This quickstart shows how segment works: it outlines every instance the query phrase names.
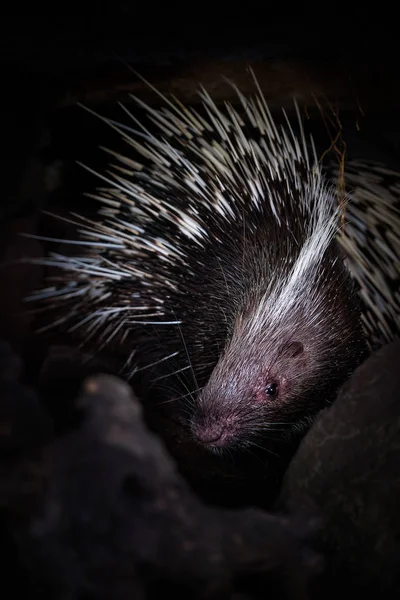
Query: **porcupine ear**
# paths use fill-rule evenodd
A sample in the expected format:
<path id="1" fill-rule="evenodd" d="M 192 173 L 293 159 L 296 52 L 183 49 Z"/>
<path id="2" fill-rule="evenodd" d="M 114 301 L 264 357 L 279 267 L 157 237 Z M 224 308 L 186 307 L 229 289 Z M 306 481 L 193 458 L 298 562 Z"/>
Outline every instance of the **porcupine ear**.
<path id="1" fill-rule="evenodd" d="M 304 345 L 299 341 L 290 341 L 283 345 L 281 352 L 281 356 L 285 358 L 294 358 L 298 357 L 303 354 L 304 350 Z"/>

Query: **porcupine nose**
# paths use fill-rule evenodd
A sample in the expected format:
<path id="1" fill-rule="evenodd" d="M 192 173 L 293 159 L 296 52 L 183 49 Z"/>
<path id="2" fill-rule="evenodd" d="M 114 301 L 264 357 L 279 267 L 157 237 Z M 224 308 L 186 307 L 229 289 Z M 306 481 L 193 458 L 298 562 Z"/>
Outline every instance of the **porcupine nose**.
<path id="1" fill-rule="evenodd" d="M 215 422 L 211 424 L 204 424 L 198 425 L 193 428 L 193 432 L 197 441 L 201 443 L 206 445 L 211 444 L 218 445 L 218 442 L 222 442 L 224 437 L 225 429 L 223 425 Z"/>

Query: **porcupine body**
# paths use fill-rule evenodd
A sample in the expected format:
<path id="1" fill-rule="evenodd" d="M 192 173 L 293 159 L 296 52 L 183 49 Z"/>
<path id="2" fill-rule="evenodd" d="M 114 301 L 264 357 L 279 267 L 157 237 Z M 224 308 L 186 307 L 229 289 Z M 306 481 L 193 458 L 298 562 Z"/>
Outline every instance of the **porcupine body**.
<path id="1" fill-rule="evenodd" d="M 278 128 L 259 89 L 254 98 L 246 99 L 237 91 L 243 109 L 240 113 L 228 104 L 222 111 L 202 89 L 204 115 L 167 100 L 163 110 L 146 109 L 158 132 L 154 134 L 132 116 L 132 128 L 114 125 L 142 161 L 114 153 L 115 165 L 111 174 L 100 175 L 109 187 L 100 191 L 98 198 L 104 205 L 96 222 L 73 216 L 81 225 L 83 252 L 77 257 L 55 255 L 46 262 L 64 269 L 63 283 L 39 293 L 36 297 L 62 310 L 61 320 L 95 344 L 112 344 L 124 350 L 123 373 L 141 375 L 141 395 L 183 407 L 187 414 L 187 424 L 196 441 L 210 450 L 268 444 L 268 438 L 301 433 L 322 406 L 334 399 L 338 387 L 364 358 L 367 344 L 383 333 L 365 309 L 361 324 L 359 298 L 354 280 L 367 270 L 345 251 L 357 236 L 340 236 L 341 215 L 335 189 L 326 181 L 314 153 L 310 152 L 302 128 L 297 138 L 289 123 Z M 374 300 L 375 289 L 366 294 L 365 307 Z M 350 263 L 350 273 L 343 259 Z"/>

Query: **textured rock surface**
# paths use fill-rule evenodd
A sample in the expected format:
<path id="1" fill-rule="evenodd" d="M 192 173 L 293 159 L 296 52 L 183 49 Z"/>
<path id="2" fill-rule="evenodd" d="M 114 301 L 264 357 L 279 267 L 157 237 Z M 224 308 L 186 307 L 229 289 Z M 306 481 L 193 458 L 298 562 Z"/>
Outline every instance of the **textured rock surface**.
<path id="1" fill-rule="evenodd" d="M 127 385 L 115 377 L 103 375 L 86 379 L 83 390 L 76 403 L 76 420 L 69 432 L 55 438 L 34 393 L 17 381 L 3 380 L 0 390 L 2 401 L 2 427 L 8 426 L 8 434 L 3 440 L 12 451 L 8 459 L 2 454 L 0 505 L 8 561 L 5 580 L 16 595 L 33 589 L 44 598 L 98 598 L 104 599 L 151 598 L 173 593 L 175 598 L 229 598 L 240 592 L 243 598 L 255 598 L 267 592 L 278 598 L 306 599 L 309 580 L 321 569 L 322 561 L 308 546 L 319 524 L 313 512 L 306 508 L 290 515 L 270 515 L 258 509 L 231 511 L 208 507 L 201 503 L 178 472 L 160 439 L 149 430 L 143 421 L 141 408 Z M 9 352 L 9 366 L 15 365 L 15 357 Z M 8 346 L 4 345 L 2 356 L 6 356 Z M 54 402 L 58 392 L 54 387 Z"/>
<path id="2" fill-rule="evenodd" d="M 348 588 L 386 590 L 399 594 L 400 588 L 400 341 L 382 349 L 366 361 L 343 388 L 333 406 L 323 411 L 301 445 L 287 472 L 282 493 L 282 501 L 294 503 L 297 495 L 307 494 L 322 511 L 325 519 L 322 540 L 324 548 L 330 557 L 328 562 L 333 588 L 333 596 L 348 580 Z"/>

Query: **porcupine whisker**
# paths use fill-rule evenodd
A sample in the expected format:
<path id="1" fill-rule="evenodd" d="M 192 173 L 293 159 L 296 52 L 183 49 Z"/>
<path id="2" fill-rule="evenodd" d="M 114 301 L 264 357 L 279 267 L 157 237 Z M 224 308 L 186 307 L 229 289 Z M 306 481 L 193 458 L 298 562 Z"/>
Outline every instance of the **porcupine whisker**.
<path id="1" fill-rule="evenodd" d="M 257 444 L 251 439 L 244 445 L 241 445 L 241 449 L 248 452 L 249 453 L 254 457 L 258 456 L 249 450 L 249 447 L 255 447 L 259 449 L 261 449 L 268 454 L 277 457 L 275 458 L 279 458 L 279 454 L 276 453 L 266 446 L 262 447 Z M 262 461 L 260 457 L 257 458 L 262 462 Z"/>
<path id="2" fill-rule="evenodd" d="M 260 424 L 256 417 L 252 418 L 247 421 L 251 424 L 254 422 L 260 430 L 267 431 L 272 431 L 274 430 L 279 431 L 278 426 L 282 426 L 282 428 L 291 427 L 295 424 L 295 421 L 280 422 L 274 421 L 270 423 L 271 422 L 264 422 Z M 273 428 L 270 428 L 272 424 Z"/>
<path id="3" fill-rule="evenodd" d="M 189 392 L 187 395 L 178 397 L 177 399 L 182 399 L 188 395 L 191 395 L 198 394 L 201 390 L 203 388 L 199 387 L 201 388 L 197 388 Z"/>
<path id="4" fill-rule="evenodd" d="M 277 422 L 273 421 L 272 424 L 273 427 L 271 427 L 271 423 L 267 421 L 265 422 L 260 422 L 260 417 L 255 415 L 250 418 L 244 418 L 242 421 L 244 426 L 251 428 L 255 432 L 267 433 L 271 431 L 281 431 L 291 427 L 296 423 L 294 421 L 282 422 Z"/>
<path id="5" fill-rule="evenodd" d="M 274 456 L 279 458 L 279 455 L 268 449 L 257 445 L 253 443 L 252 443 L 247 444 L 249 445 L 245 444 L 240 445 L 241 450 L 250 455 L 254 459 L 258 462 L 264 467 L 265 467 L 265 462 L 256 454 L 250 450 L 250 447 L 256 446 L 256 447 L 260 448 L 270 454 Z"/>
<path id="6" fill-rule="evenodd" d="M 180 405 L 179 407 L 180 413 L 186 415 L 187 418 L 186 429 L 189 430 L 189 423 L 192 412 L 191 408 L 184 405 Z"/>
<path id="7" fill-rule="evenodd" d="M 190 365 L 185 366 L 177 370 L 160 376 L 152 379 L 153 383 L 157 382 L 164 379 L 171 377 L 173 377 L 191 368 Z"/>
<path id="8" fill-rule="evenodd" d="M 177 387 L 174 385 L 166 385 L 163 389 L 163 394 L 169 396 L 173 396 L 167 400 L 160 400 L 155 403 L 156 407 L 160 407 L 164 405 L 170 404 L 177 401 L 177 399 L 175 396 L 177 392 Z M 188 425 L 193 412 L 189 401 L 189 407 L 185 404 L 180 404 L 179 409 L 181 413 L 187 415 L 188 419 Z"/>
<path id="9" fill-rule="evenodd" d="M 136 371 L 136 373 L 143 371 L 159 364 L 176 356 L 180 353 L 180 351 L 176 351 L 158 360 L 139 368 Z"/>
<path id="10" fill-rule="evenodd" d="M 198 389 L 191 391 L 190 391 L 187 393 L 173 398 L 165 401 L 162 401 L 159 403 L 160 405 L 169 403 L 176 402 L 180 401 L 188 397 L 192 397 L 199 392 L 202 388 L 198 388 Z"/>
<path id="11" fill-rule="evenodd" d="M 222 451 L 220 456 L 223 456 L 224 462 L 226 465 L 226 469 L 228 473 L 228 464 L 231 468 L 235 463 L 235 454 L 233 449 L 231 448 L 227 448 L 223 452 Z"/>
<path id="12" fill-rule="evenodd" d="M 221 264 L 221 259 L 218 257 L 216 257 L 218 262 L 218 265 L 221 271 L 222 275 L 224 279 L 226 290 L 228 295 L 228 297 L 230 292 L 226 276 L 223 268 Z M 225 315 L 225 320 L 227 320 L 226 317 Z"/>
<path id="13" fill-rule="evenodd" d="M 160 406 L 173 403 L 173 402 L 177 402 L 179 399 L 174 397 L 174 398 L 169 399 L 164 401 L 161 401 L 157 402 L 157 406 Z M 186 395 L 189 396 L 190 394 L 190 393 Z"/>
<path id="14" fill-rule="evenodd" d="M 178 326 L 178 328 L 179 332 L 185 352 L 190 368 L 196 388 L 199 388 L 198 384 L 190 357 L 187 346 L 185 342 L 183 334 L 182 329 L 179 321 Z"/>
<path id="15" fill-rule="evenodd" d="M 177 351 L 173 354 L 165 357 L 159 361 L 155 363 L 149 364 L 151 365 L 146 365 L 139 370 L 145 370 L 149 368 L 149 367 L 156 366 L 158 363 L 168 359 L 175 358 L 175 356 L 179 355 L 180 351 Z M 174 373 L 169 373 L 164 377 L 166 378 L 176 374 L 179 376 L 180 383 L 185 387 L 189 394 L 190 394 L 190 390 L 189 389 L 186 385 L 184 380 L 181 378 L 180 373 L 183 369 L 179 369 Z M 160 378 L 153 378 L 152 381 L 152 386 L 156 380 Z M 160 341 L 162 346 L 163 346 L 162 341 L 161 339 Z M 155 333 L 156 333 L 157 336 L 157 330 Z M 137 371 L 136 369 L 135 374 Z M 175 324 L 175 322 L 172 323 Z"/>
<path id="16" fill-rule="evenodd" d="M 269 442 L 275 442 L 281 444 L 289 444 L 289 440 L 282 436 L 282 433 L 290 433 L 293 427 L 288 427 L 280 429 L 276 428 L 272 429 L 266 428 L 267 429 L 260 428 L 256 430 L 251 431 L 252 435 L 252 439 L 251 444 L 257 446 L 256 439 L 264 441 L 264 445 L 266 441 Z M 271 436 L 271 431 L 279 434 L 279 437 Z M 259 448 L 263 448 L 264 446 L 258 445 Z"/>
<path id="17" fill-rule="evenodd" d="M 159 381 L 166 378 L 167 377 L 172 377 L 187 370 L 192 368 L 191 365 L 186 365 L 186 366 L 179 369 L 173 372 L 162 375 L 153 379 L 154 382 Z"/>
<path id="18" fill-rule="evenodd" d="M 152 379 L 152 383 L 160 379 L 167 379 L 173 376 L 179 375 L 178 376 L 180 386 L 183 386 L 187 392 L 185 395 L 185 397 L 189 398 L 189 404 L 193 405 L 195 401 L 195 396 L 196 391 L 191 391 L 185 381 L 181 376 L 181 373 L 191 368 L 188 364 L 185 368 L 179 369 L 174 372 L 168 374 L 159 378 Z M 177 390 L 176 385 L 171 388 L 175 396 Z M 174 398 L 167 402 L 171 402 L 178 399 Z M 162 405 L 165 402 L 161 402 Z"/>

